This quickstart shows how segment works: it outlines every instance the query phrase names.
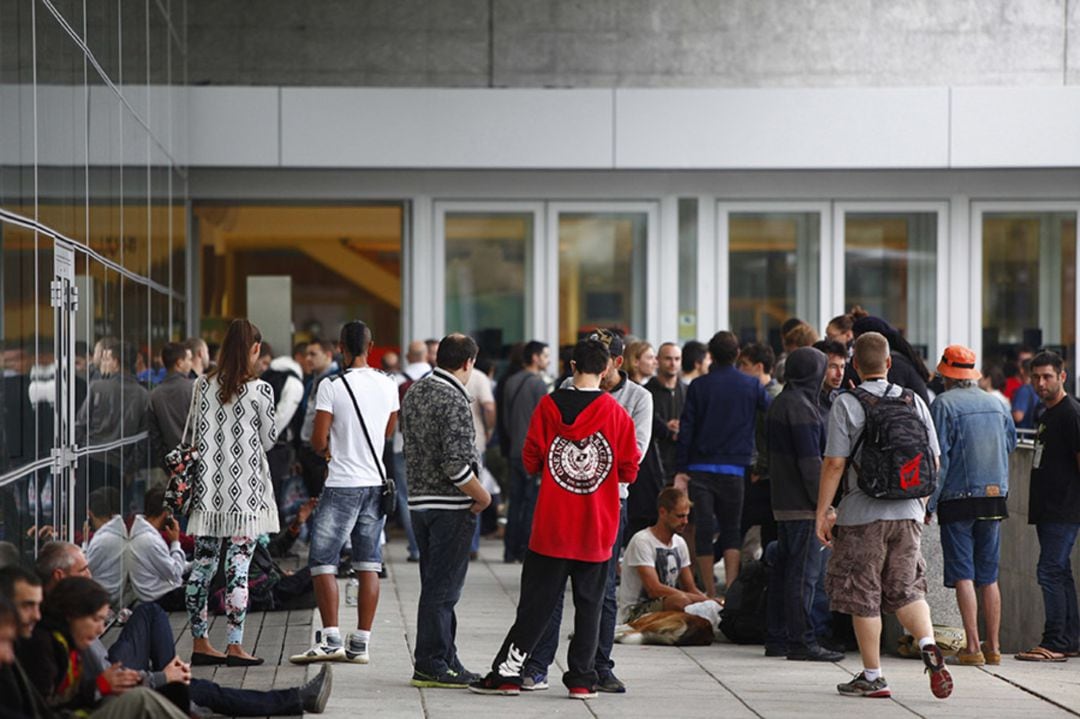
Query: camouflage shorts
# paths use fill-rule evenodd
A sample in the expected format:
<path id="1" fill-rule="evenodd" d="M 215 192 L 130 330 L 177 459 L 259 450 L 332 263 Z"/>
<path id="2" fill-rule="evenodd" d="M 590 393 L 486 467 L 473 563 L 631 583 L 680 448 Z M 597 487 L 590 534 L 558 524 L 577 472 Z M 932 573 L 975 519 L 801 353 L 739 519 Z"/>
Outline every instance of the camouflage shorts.
<path id="1" fill-rule="evenodd" d="M 825 586 L 832 610 L 860 617 L 873 617 L 885 613 L 892 613 L 910 603 L 924 598 L 927 588 L 925 566 L 920 547 L 922 524 L 913 520 L 875 521 L 864 525 L 836 527 L 833 553 L 828 563 Z"/>

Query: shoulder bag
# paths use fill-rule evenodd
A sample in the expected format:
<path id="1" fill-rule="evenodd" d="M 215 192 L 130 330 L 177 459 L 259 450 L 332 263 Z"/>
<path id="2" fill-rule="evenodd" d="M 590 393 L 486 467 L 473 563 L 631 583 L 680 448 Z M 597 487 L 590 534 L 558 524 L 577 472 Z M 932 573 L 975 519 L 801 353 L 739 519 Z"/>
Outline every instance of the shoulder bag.
<path id="1" fill-rule="evenodd" d="M 200 379 L 196 380 L 192 390 L 192 399 L 180 440 L 180 444 L 163 457 L 165 468 L 168 478 L 164 499 L 165 505 L 175 517 L 186 516 L 190 513 L 194 484 L 197 479 L 197 470 L 200 459 L 192 417 L 195 411 Z M 192 438 L 189 444 L 187 440 L 189 426 L 192 430 Z"/>

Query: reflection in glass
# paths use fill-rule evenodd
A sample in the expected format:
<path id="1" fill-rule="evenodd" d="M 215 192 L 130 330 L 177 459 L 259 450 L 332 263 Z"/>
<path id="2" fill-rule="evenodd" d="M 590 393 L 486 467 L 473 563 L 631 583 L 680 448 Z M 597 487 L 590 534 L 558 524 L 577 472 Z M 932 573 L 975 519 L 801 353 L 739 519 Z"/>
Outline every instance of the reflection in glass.
<path id="1" fill-rule="evenodd" d="M 592 213 L 565 212 L 559 215 L 559 345 L 574 344 L 581 334 L 599 327 L 615 327 L 628 334 L 644 335 L 646 267 L 647 214 L 638 212 Z"/>
<path id="2" fill-rule="evenodd" d="M 782 349 L 781 326 L 788 319 L 795 316 L 816 325 L 819 311 L 820 214 L 812 212 L 733 212 L 728 215 L 730 299 L 730 326 L 743 342 L 767 342 L 779 353 Z"/>
<path id="3" fill-rule="evenodd" d="M 908 213 L 847 213 L 845 224 L 845 307 L 860 305 L 872 315 L 881 317 L 900 330 L 912 346 L 926 358 L 935 344 L 936 320 L 937 214 L 932 212 Z"/>
<path id="4" fill-rule="evenodd" d="M 1062 352 L 1070 362 L 1075 354 L 1075 325 L 1077 217 L 1075 213 L 984 213 L 982 226 L 983 248 L 982 315 L 984 352 L 988 357 L 1005 355 L 1023 344 L 1032 348 L 1051 347 Z"/>
<path id="5" fill-rule="evenodd" d="M 526 319 L 532 296 L 530 260 L 534 229 L 532 213 L 482 213 L 448 212 L 445 218 L 446 285 L 445 311 L 446 331 L 463 332 L 476 337 L 485 355 L 502 358 L 504 347 L 526 340 Z"/>

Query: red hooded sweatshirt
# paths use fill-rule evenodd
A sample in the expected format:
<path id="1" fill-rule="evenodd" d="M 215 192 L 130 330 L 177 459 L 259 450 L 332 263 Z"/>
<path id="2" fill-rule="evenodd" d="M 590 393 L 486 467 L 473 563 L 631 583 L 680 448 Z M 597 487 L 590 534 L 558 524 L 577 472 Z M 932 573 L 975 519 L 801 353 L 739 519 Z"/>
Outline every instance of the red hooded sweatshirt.
<path id="1" fill-rule="evenodd" d="M 619 524 L 620 506 L 618 483 L 633 483 L 637 477 L 639 456 L 633 422 L 626 410 L 606 392 L 600 392 L 568 425 L 558 399 L 565 399 L 562 393 L 579 391 L 566 389 L 543 397 L 532 416 L 522 455 L 525 470 L 530 474 L 543 473 L 534 513 L 529 549 L 544 556 L 590 562 L 603 562 L 610 559 Z"/>

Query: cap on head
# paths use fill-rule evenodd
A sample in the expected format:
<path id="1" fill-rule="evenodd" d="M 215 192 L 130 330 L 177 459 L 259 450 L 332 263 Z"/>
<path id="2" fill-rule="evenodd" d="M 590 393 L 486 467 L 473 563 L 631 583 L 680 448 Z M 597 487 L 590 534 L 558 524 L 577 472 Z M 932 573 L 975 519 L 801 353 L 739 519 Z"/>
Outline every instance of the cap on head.
<path id="1" fill-rule="evenodd" d="M 978 380 L 981 376 L 976 367 L 976 360 L 975 353 L 970 349 L 962 345 L 951 345 L 946 347 L 936 371 L 944 377 L 956 380 Z"/>

